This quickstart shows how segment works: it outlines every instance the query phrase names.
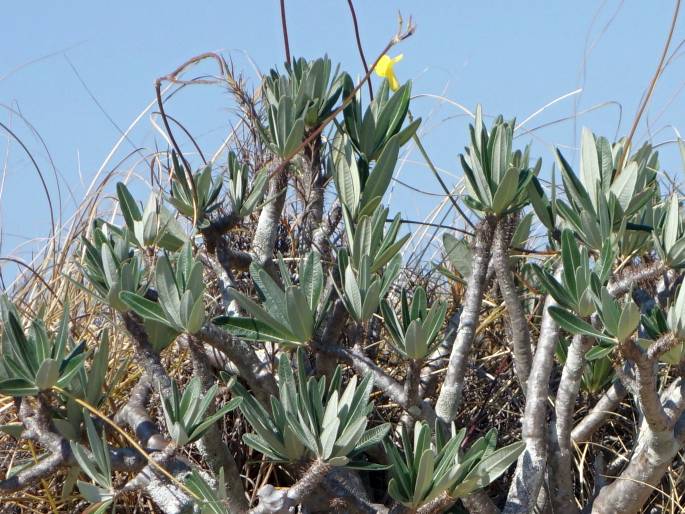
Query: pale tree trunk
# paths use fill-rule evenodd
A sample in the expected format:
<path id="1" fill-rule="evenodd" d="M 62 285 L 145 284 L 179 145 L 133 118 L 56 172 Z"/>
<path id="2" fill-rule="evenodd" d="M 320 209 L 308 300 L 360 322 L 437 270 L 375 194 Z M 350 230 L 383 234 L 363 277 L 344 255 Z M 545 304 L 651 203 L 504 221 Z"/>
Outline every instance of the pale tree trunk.
<path id="1" fill-rule="evenodd" d="M 554 362 L 554 352 L 558 339 L 559 327 L 548 312 L 548 308 L 558 303 L 549 295 L 544 304 L 540 333 L 531 371 L 529 378 L 524 415 L 522 422 L 522 439 L 527 445 L 519 458 L 516 470 L 513 477 L 504 511 L 505 514 L 521 514 L 531 512 L 536 503 L 542 484 L 547 462 L 547 425 L 546 418 L 548 409 L 549 381 Z"/>
<path id="2" fill-rule="evenodd" d="M 444 428 L 447 427 L 456 417 L 461 402 L 464 380 L 471 349 L 478 325 L 484 287 L 488 266 L 490 260 L 493 237 L 497 221 L 489 216 L 477 227 L 473 255 L 472 273 L 469 279 L 459 326 L 452 349 L 445 378 L 436 403 L 435 411 Z"/>
<path id="3" fill-rule="evenodd" d="M 515 225 L 516 217 L 514 216 L 498 224 L 494 237 L 492 261 L 491 265 L 495 271 L 502 296 L 507 310 L 511 331 L 511 342 L 514 366 L 515 371 L 524 392 L 526 391 L 527 380 L 530 373 L 532 362 L 531 340 L 527 320 L 519 292 L 516 286 L 510 264 L 509 249 L 512 228 L 508 225 Z"/>
<path id="4" fill-rule="evenodd" d="M 556 396 L 554 421 L 550 426 L 550 456 L 549 471 L 550 499 L 554 507 L 553 512 L 561 514 L 575 514 L 580 512 L 574 497 L 573 474 L 574 466 L 571 441 L 571 434 L 576 401 L 579 391 L 585 364 L 585 355 L 592 345 L 595 339 L 580 335 L 576 335 L 572 339 Z"/>

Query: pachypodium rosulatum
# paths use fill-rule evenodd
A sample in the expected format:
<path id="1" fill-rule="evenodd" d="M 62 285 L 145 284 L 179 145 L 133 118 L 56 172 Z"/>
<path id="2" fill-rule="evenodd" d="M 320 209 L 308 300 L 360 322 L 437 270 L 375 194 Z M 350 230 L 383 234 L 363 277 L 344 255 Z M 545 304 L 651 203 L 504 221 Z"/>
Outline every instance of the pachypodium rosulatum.
<path id="1" fill-rule="evenodd" d="M 143 494 L 164 514 L 326 512 L 463 512 L 487 512 L 636 513 L 646 506 L 685 444 L 685 286 L 685 222 L 680 191 L 662 182 L 658 154 L 648 142 L 635 151 L 624 138 L 614 143 L 583 128 L 576 172 L 566 151 L 555 150 L 551 176 L 529 146 L 517 147 L 517 120 L 486 116 L 480 106 L 474 109 L 463 153 L 454 150 L 465 188 L 452 199 L 466 209 L 463 232 L 438 224 L 440 262 L 409 258 L 410 227 L 387 196 L 399 164 L 420 136 L 421 119 L 410 116 L 412 82 L 401 82 L 397 57 L 383 55 L 375 70 L 382 79 L 366 104 L 361 85 L 327 58 L 293 60 L 265 75 L 255 97 L 223 68 L 248 130 L 237 132 L 208 163 L 171 150 L 153 166 L 154 185 L 143 208 L 133 184 L 116 184 L 116 215 L 94 217 L 68 254 L 70 272 L 57 272 L 41 298 L 57 295 L 59 305 L 27 306 L 27 296 L 7 294 L 1 300 L 0 395 L 13 398 L 14 419 L 0 427 L 8 441 L 35 454 L 9 463 L 0 485 L 2 495 L 63 483 L 59 504 L 100 513 L 125 510 L 133 494 Z M 634 430 L 633 447 L 612 445 L 606 426 L 619 408 Z M 605 448 L 612 451 L 610 469 L 603 468 Z"/>

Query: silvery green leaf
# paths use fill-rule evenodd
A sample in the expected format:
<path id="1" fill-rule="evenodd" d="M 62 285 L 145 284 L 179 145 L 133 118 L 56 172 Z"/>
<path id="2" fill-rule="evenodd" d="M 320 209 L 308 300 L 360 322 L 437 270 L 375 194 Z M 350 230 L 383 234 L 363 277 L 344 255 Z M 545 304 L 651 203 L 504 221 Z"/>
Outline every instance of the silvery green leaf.
<path id="1" fill-rule="evenodd" d="M 215 491 L 202 477 L 196 470 L 194 470 L 186 480 L 185 484 L 199 499 L 201 514 L 226 514 L 226 511 L 219 496 Z M 223 485 L 223 478 L 219 480 Z"/>
<path id="2" fill-rule="evenodd" d="M 685 267 L 685 237 L 681 237 L 671 248 L 668 254 L 668 261 L 670 265 L 677 269 Z"/>
<path id="3" fill-rule="evenodd" d="M 203 265 L 198 261 L 192 261 L 191 263 L 190 271 L 186 278 L 185 289 L 191 291 L 194 299 L 198 299 L 201 298 L 205 289 L 205 285 L 203 275 Z"/>
<path id="4" fill-rule="evenodd" d="M 334 166 L 334 171 L 333 175 L 337 189 L 343 204 L 355 215 L 361 198 L 361 188 L 359 172 L 350 142 L 347 135 L 343 135 L 335 138 L 332 144 L 332 155 Z"/>
<path id="5" fill-rule="evenodd" d="M 282 299 L 284 305 L 282 307 L 284 315 L 283 319 L 280 319 L 280 312 L 279 315 L 279 319 L 277 319 L 246 295 L 235 289 L 230 289 L 231 295 L 239 304 L 243 308 L 258 321 L 261 323 L 271 327 L 274 332 L 279 332 L 283 334 L 288 334 L 290 332 L 286 325 L 287 323 L 287 315 L 285 307 L 285 294 Z"/>
<path id="6" fill-rule="evenodd" d="M 383 197 L 391 181 L 393 172 L 399 155 L 399 144 L 397 136 L 392 136 L 385 145 L 382 152 L 368 178 L 364 186 L 360 204 L 362 207 L 367 204 L 373 199 L 379 197 Z"/>
<path id="7" fill-rule="evenodd" d="M 203 435 L 211 425 L 222 419 L 227 413 L 233 410 L 241 404 L 243 398 L 234 398 L 224 405 L 213 414 L 203 419 L 197 424 L 193 425 L 191 434 L 189 436 L 191 442 L 195 441 Z M 211 399 L 208 395 L 206 398 L 210 398 L 212 403 L 214 400 L 214 394 L 211 394 Z M 206 408 L 202 412 L 206 412 Z"/>
<path id="8" fill-rule="evenodd" d="M 521 441 L 502 448 L 498 449 L 482 460 L 469 472 L 464 481 L 472 484 L 471 491 L 483 488 L 491 483 L 501 476 L 518 457 L 525 447 L 525 443 Z M 460 497 L 464 495 L 463 493 L 453 495 Z"/>
<path id="9" fill-rule="evenodd" d="M 569 308 L 573 306 L 574 299 L 564 288 L 558 281 L 556 278 L 536 264 L 531 264 L 530 269 L 541 284 L 544 290 L 554 298 L 559 304 Z"/>
<path id="10" fill-rule="evenodd" d="M 562 178 L 567 195 L 570 197 L 574 204 L 583 209 L 583 211 L 594 216 L 595 212 L 594 206 L 584 186 L 574 173 L 570 166 L 558 149 L 556 151 L 556 159 L 562 173 Z"/>
<path id="11" fill-rule="evenodd" d="M 592 337 L 594 337 L 599 340 L 611 343 L 615 343 L 614 339 L 605 335 L 592 327 L 590 324 L 582 320 L 568 311 L 559 307 L 551 306 L 549 308 L 549 312 L 552 317 L 559 325 L 563 329 L 572 334 L 580 334 Z"/>
<path id="12" fill-rule="evenodd" d="M 371 272 L 377 272 L 397 255 L 399 255 L 399 252 L 411 235 L 407 234 L 400 239 L 380 252 L 375 258 L 371 267 Z"/>
<path id="13" fill-rule="evenodd" d="M 124 183 L 120 182 L 116 185 L 117 196 L 120 204 L 120 208 L 126 224 L 129 229 L 133 229 L 134 225 L 134 222 L 140 220 L 142 215 L 139 208 L 133 197 Z"/>
<path id="14" fill-rule="evenodd" d="M 327 402 L 322 420 L 321 426 L 324 427 L 334 423 L 337 418 L 339 410 L 339 395 L 338 391 L 333 391 Z"/>
<path id="15" fill-rule="evenodd" d="M 74 457 L 81 468 L 89 477 L 89 478 L 97 483 L 105 483 L 105 478 L 100 472 L 94 459 L 90 456 L 85 448 L 78 443 L 70 442 L 70 444 Z"/>
<path id="16" fill-rule="evenodd" d="M 381 283 L 379 279 L 375 279 L 365 292 L 365 295 L 361 312 L 361 319 L 365 321 L 370 319 L 373 314 L 375 313 L 379 306 L 380 298 Z"/>
<path id="17" fill-rule="evenodd" d="M 279 321 L 283 323 L 287 321 L 285 294 L 284 290 L 280 287 L 262 266 L 253 261 L 250 267 L 250 273 L 252 278 L 265 300 L 264 303 L 270 314 Z M 288 273 L 282 273 L 285 281 Z"/>
<path id="18" fill-rule="evenodd" d="M 501 185 L 511 163 L 511 140 L 506 126 L 501 124 L 494 127 L 492 154 L 490 163 L 492 170 L 492 180 L 495 185 Z M 493 210 L 495 210 L 494 205 L 497 202 L 493 198 Z"/>
<path id="19" fill-rule="evenodd" d="M 524 247 L 528 242 L 533 217 L 533 213 L 529 212 L 524 216 L 520 219 L 513 234 L 511 240 L 511 248 L 520 248 Z"/>
<path id="20" fill-rule="evenodd" d="M 534 176 L 528 184 L 527 189 L 528 197 L 537 216 L 543 224 L 548 230 L 553 230 L 555 225 L 552 205 L 548 199 L 538 179 Z"/>
<path id="21" fill-rule="evenodd" d="M 347 456 L 353 449 L 356 445 L 359 439 L 363 434 L 366 428 L 368 421 L 365 415 L 356 419 L 346 426 L 335 442 L 335 456 Z"/>
<path id="22" fill-rule="evenodd" d="M 119 274 L 119 267 L 109 245 L 104 243 L 101 247 L 101 254 L 103 270 L 108 284 L 110 287 L 118 282 Z"/>
<path id="23" fill-rule="evenodd" d="M 432 449 L 428 448 L 422 452 L 419 461 L 418 471 L 416 476 L 416 480 L 414 490 L 414 501 L 419 504 L 429 492 L 432 483 L 434 468 L 434 461 L 435 457 Z"/>
<path id="24" fill-rule="evenodd" d="M 302 342 L 308 341 L 312 337 L 314 326 L 314 317 L 309 307 L 307 299 L 301 290 L 298 287 L 292 286 L 287 289 L 285 296 L 286 307 L 290 331 Z"/>
<path id="25" fill-rule="evenodd" d="M 464 239 L 458 239 L 451 234 L 447 233 L 443 233 L 443 244 L 448 258 L 450 262 L 454 267 L 462 276 L 466 280 L 468 280 L 472 271 L 472 251 L 468 242 Z"/>
<path id="26" fill-rule="evenodd" d="M 11 423 L 0 425 L 0 431 L 18 440 L 21 436 L 24 429 L 22 423 L 19 422 L 15 423 Z"/>
<path id="27" fill-rule="evenodd" d="M 317 308 L 323 286 L 323 270 L 321 265 L 319 253 L 316 251 L 311 251 L 305 259 L 300 271 L 300 286 L 303 290 L 307 298 L 311 312 L 315 312 Z"/>
<path id="28" fill-rule="evenodd" d="M 668 254 L 677 241 L 680 230 L 680 224 L 679 203 L 677 195 L 673 194 L 668 202 L 668 206 L 663 231 L 664 248 Z"/>
<path id="29" fill-rule="evenodd" d="M 599 165 L 599 160 L 595 138 L 591 131 L 584 126 L 582 130 L 581 141 L 580 178 L 595 209 L 597 209 L 597 199 L 602 178 L 602 174 Z"/>
<path id="30" fill-rule="evenodd" d="M 257 171 L 253 179 L 251 192 L 243 203 L 239 210 L 239 214 L 244 217 L 252 213 L 260 202 L 262 201 L 265 192 L 269 173 L 267 168 L 263 168 Z"/>
<path id="31" fill-rule="evenodd" d="M 202 298 L 198 298 L 194 303 L 189 317 L 185 328 L 188 333 L 193 334 L 197 333 L 202 327 L 205 321 L 205 312 L 204 303 Z"/>
<path id="32" fill-rule="evenodd" d="M 8 396 L 22 397 L 23 396 L 32 396 L 37 394 L 39 390 L 34 384 L 23 378 L 18 378 L 14 379 L 10 379 L 0 380 L 0 394 Z"/>
<path id="33" fill-rule="evenodd" d="M 60 375 L 60 363 L 54 359 L 45 359 L 40 366 L 35 378 L 35 385 L 40 391 L 51 389 L 57 382 Z"/>
<path id="34" fill-rule="evenodd" d="M 108 366 L 109 354 L 109 343 L 108 330 L 104 328 L 100 334 L 98 347 L 94 355 L 90 370 L 88 374 L 88 379 L 86 389 L 86 399 L 90 404 L 97 405 L 101 395 Z"/>
<path id="35" fill-rule="evenodd" d="M 425 358 L 428 350 L 427 344 L 426 335 L 421 325 L 419 320 L 413 320 L 408 327 L 404 337 L 405 343 L 405 351 L 408 357 L 414 359 L 421 359 Z"/>
<path id="36" fill-rule="evenodd" d="M 180 307 L 181 301 L 178 288 L 168 257 L 164 255 L 157 260 L 155 271 L 155 282 L 158 292 L 160 305 L 170 320 L 179 319 L 180 313 Z"/>
<path id="37" fill-rule="evenodd" d="M 181 298 L 180 305 L 180 315 L 178 319 L 178 325 L 183 328 L 187 328 L 193 306 L 194 304 L 192 293 L 187 289 L 183 294 Z"/>
<path id="38" fill-rule="evenodd" d="M 362 299 L 357 280 L 351 265 L 348 265 L 345 271 L 344 290 L 346 302 L 352 310 L 350 313 L 355 319 L 359 321 L 363 319 L 362 310 Z"/>
<path id="39" fill-rule="evenodd" d="M 145 330 L 154 349 L 159 352 L 168 346 L 179 334 L 178 330 L 169 326 L 166 322 L 162 323 L 151 319 L 145 319 L 144 324 Z"/>
<path id="40" fill-rule="evenodd" d="M 340 425 L 340 419 L 336 417 L 330 422 L 323 426 L 323 430 L 320 436 L 322 452 L 320 457 L 325 460 L 329 459 L 332 455 L 338 432 Z"/>
<path id="41" fill-rule="evenodd" d="M 357 453 L 382 442 L 391 428 L 391 423 L 385 423 L 367 430 L 359 439 L 353 450 L 353 453 Z"/>
<path id="42" fill-rule="evenodd" d="M 274 461 L 277 461 L 287 459 L 284 447 L 281 452 L 279 449 L 280 444 L 268 443 L 261 437 L 262 431 L 260 434 L 246 433 L 242 438 L 246 445 L 261 453 L 265 456 Z"/>
<path id="43" fill-rule="evenodd" d="M 332 458 L 327 461 L 328 464 L 334 467 L 340 467 L 345 466 L 349 463 L 349 458 L 346 456 L 337 456 Z"/>
<path id="44" fill-rule="evenodd" d="M 580 216 L 582 228 L 581 232 L 584 236 L 587 243 L 592 249 L 599 250 L 603 246 L 604 238 L 600 230 L 600 227 L 597 220 L 591 212 L 587 210 L 582 210 Z M 609 228 L 607 224 L 606 228 Z"/>
<path id="45" fill-rule="evenodd" d="M 392 477 L 388 483 L 388 492 L 391 497 L 395 500 L 408 507 L 412 506 L 411 499 L 401 490 L 395 477 Z"/>
<path id="46" fill-rule="evenodd" d="M 109 500 L 113 497 L 113 492 L 79 480 L 77 484 L 80 493 L 87 502 L 91 503 L 97 503 Z"/>
<path id="47" fill-rule="evenodd" d="M 634 302 L 630 301 L 623 307 L 617 327 L 617 331 L 616 336 L 619 341 L 624 341 L 632 335 L 638 327 L 640 322 L 640 310 Z"/>
<path id="48" fill-rule="evenodd" d="M 616 197 L 623 211 L 627 210 L 636 193 L 635 189 L 636 187 L 638 176 L 638 164 L 631 160 L 623 169 L 620 174 L 616 177 L 611 185 L 610 190 Z"/>
<path id="49" fill-rule="evenodd" d="M 587 361 L 591 361 L 603 358 L 612 353 L 617 344 L 613 343 L 601 342 L 599 344 L 594 346 L 586 353 L 585 358 Z"/>
<path id="50" fill-rule="evenodd" d="M 120 300 L 144 319 L 149 319 L 169 326 L 173 326 L 170 321 L 166 319 L 165 315 L 160 305 L 145 298 L 135 293 L 127 291 L 122 291 L 119 295 Z"/>

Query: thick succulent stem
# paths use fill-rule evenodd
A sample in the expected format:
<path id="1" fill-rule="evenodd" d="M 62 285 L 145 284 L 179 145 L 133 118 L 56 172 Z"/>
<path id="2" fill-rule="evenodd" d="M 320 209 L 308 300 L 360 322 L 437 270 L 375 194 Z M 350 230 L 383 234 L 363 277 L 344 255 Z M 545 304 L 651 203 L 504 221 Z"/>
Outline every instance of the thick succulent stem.
<path id="1" fill-rule="evenodd" d="M 156 425 L 148 413 L 147 408 L 152 390 L 151 381 L 146 370 L 130 393 L 128 402 L 121 408 L 114 418 L 114 420 L 117 424 L 128 425 L 134 432 L 143 447 L 156 450 L 163 450 L 170 442 L 159 433 Z"/>
<path id="2" fill-rule="evenodd" d="M 628 292 L 637 284 L 641 282 L 653 280 L 666 272 L 669 269 L 663 261 L 659 260 L 645 266 L 643 266 L 634 271 L 624 273 L 621 277 L 611 282 L 608 286 L 608 293 L 614 297 L 618 297 Z"/>
<path id="3" fill-rule="evenodd" d="M 122 317 L 127 330 L 132 337 L 137 357 L 146 374 L 150 380 L 153 388 L 158 392 L 166 396 L 171 395 L 171 379 L 168 375 L 160 359 L 159 353 L 155 351 L 150 342 L 142 322 L 138 315 L 132 312 L 123 313 Z"/>
<path id="4" fill-rule="evenodd" d="M 286 514 L 303 501 L 320 483 L 332 468 L 332 466 L 323 461 L 317 460 L 312 464 L 301 478 L 287 490 L 279 489 L 275 489 L 272 485 L 268 485 L 261 488 L 258 494 L 260 501 L 258 506 L 250 510 L 248 514 Z"/>
<path id="5" fill-rule="evenodd" d="M 421 400 L 417 406 L 409 404 L 403 386 L 390 376 L 369 358 L 363 355 L 355 349 L 350 349 L 337 346 L 322 346 L 316 346 L 317 351 L 325 352 L 352 366 L 356 373 L 360 376 L 372 375 L 374 379 L 374 385 L 384 392 L 390 400 L 396 403 L 413 415 L 419 415 L 431 425 L 435 424 L 436 416 L 435 412 L 426 400 Z"/>
<path id="6" fill-rule="evenodd" d="M 264 265 L 271 261 L 277 236 L 280 219 L 285 204 L 288 181 L 288 176 L 287 167 L 286 167 L 270 180 L 268 195 L 264 206 L 261 211 L 253 238 L 251 248 L 252 254 L 259 264 Z"/>
<path id="7" fill-rule="evenodd" d="M 489 497 L 484 490 L 479 490 L 461 499 L 463 505 L 470 514 L 499 514 L 500 512 L 494 503 Z"/>
<path id="8" fill-rule="evenodd" d="M 518 460 L 517 467 L 513 477 L 504 511 L 505 514 L 521 514 L 531 512 L 536 503 L 543 479 L 547 461 L 547 432 L 546 427 L 547 405 L 549 393 L 549 381 L 554 362 L 554 353 L 558 338 L 559 328 L 549 313 L 549 307 L 556 305 L 556 301 L 548 295 L 544 306 L 540 333 L 527 388 L 526 403 L 522 424 L 522 439 L 527 445 Z"/>
<path id="9" fill-rule="evenodd" d="M 404 386 L 404 393 L 407 403 L 412 407 L 418 406 L 419 402 L 419 391 L 420 379 L 421 361 L 410 359 L 406 364 L 407 375 L 406 376 Z"/>
<path id="10" fill-rule="evenodd" d="M 248 384 L 257 398 L 268 406 L 269 395 L 276 394 L 277 390 L 275 379 L 265 363 L 259 358 L 253 347 L 244 341 L 233 336 L 211 323 L 206 323 L 196 335 L 199 339 L 215 348 L 227 356 L 236 367 L 240 375 Z"/>
<path id="11" fill-rule="evenodd" d="M 318 338 L 320 345 L 325 346 L 337 345 L 349 316 L 342 300 L 336 299 L 331 309 L 320 337 Z M 316 353 L 316 371 L 318 376 L 331 376 L 334 371 L 337 364 L 336 357 L 327 352 L 320 351 Z"/>
<path id="12" fill-rule="evenodd" d="M 579 512 L 574 496 L 573 481 L 573 462 L 571 440 L 571 433 L 576 400 L 578 395 L 585 364 L 585 355 L 595 341 L 591 338 L 580 335 L 575 335 L 569 347 L 567 358 L 562 373 L 555 401 L 555 421 L 550 427 L 550 462 L 549 466 L 550 496 L 555 511 L 564 514 L 571 514 Z"/>
<path id="13" fill-rule="evenodd" d="M 487 216 L 476 229 L 471 277 L 469 279 L 459 326 L 452 349 L 445 379 L 436 404 L 435 411 L 443 426 L 448 426 L 456 417 L 461 401 L 465 375 L 470 352 L 475 336 L 478 324 L 486 275 L 490 259 L 492 242 L 497 220 Z"/>
<path id="14" fill-rule="evenodd" d="M 305 177 L 306 183 L 306 188 L 304 200 L 306 204 L 304 214 L 302 233 L 300 239 L 300 253 L 303 254 L 309 251 L 313 245 L 314 234 L 322 225 L 324 206 L 325 178 L 321 172 L 321 137 L 316 137 L 312 143 L 306 146 L 304 150 L 304 157 L 307 164 Z"/>
<path id="15" fill-rule="evenodd" d="M 64 465 L 72 462 L 72 454 L 68 440 L 57 434 L 50 416 L 46 399 L 41 395 L 35 400 L 24 398 L 21 402 L 19 416 L 24 427 L 22 437 L 38 442 L 47 449 L 50 453 L 47 457 L 36 464 L 10 477 L 0 481 L 0 493 L 11 493 L 33 485 L 39 480 L 54 473 Z"/>
<path id="16" fill-rule="evenodd" d="M 592 514 L 634 514 L 640 511 L 644 504 L 657 487 L 681 447 L 675 440 L 672 430 L 660 433 L 656 433 L 647 427 L 642 428 L 637 449 L 633 454 L 627 467 L 613 482 L 601 489 L 592 506 Z"/>
<path id="17" fill-rule="evenodd" d="M 676 436 L 677 421 L 685 408 L 682 391 L 682 383 L 675 383 L 660 396 L 657 387 L 656 360 L 660 354 L 645 352 L 631 339 L 622 343 L 619 347 L 623 356 L 635 363 L 635 378 L 633 394 L 639 405 L 643 418 L 636 447 L 627 466 L 616 480 L 601 489 L 593 505 L 592 512 L 599 514 L 621 513 L 630 514 L 638 512 L 658 485 L 683 444 Z"/>
<path id="18" fill-rule="evenodd" d="M 512 344 L 514 368 L 522 388 L 525 392 L 528 377 L 530 373 L 532 362 L 531 340 L 527 320 L 521 300 L 521 296 L 516 286 L 510 264 L 510 259 L 508 250 L 511 238 L 511 223 L 515 224 L 515 217 L 499 223 L 495 231 L 491 264 L 496 274 L 501 294 L 505 303 L 511 330 L 511 340 Z"/>

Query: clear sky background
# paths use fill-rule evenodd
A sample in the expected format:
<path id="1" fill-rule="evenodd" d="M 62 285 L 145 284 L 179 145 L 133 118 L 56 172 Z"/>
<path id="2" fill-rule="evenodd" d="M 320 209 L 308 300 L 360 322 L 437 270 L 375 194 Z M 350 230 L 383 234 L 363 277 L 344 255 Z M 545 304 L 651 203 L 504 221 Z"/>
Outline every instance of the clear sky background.
<path id="1" fill-rule="evenodd" d="M 522 120 L 554 99 L 582 87 L 583 92 L 558 102 L 525 125 L 530 129 L 603 104 L 593 112 L 519 136 L 520 145 L 533 141 L 536 155 L 543 157 L 545 171 L 551 169 L 553 145 L 562 147 L 573 163 L 577 161 L 576 144 L 582 125 L 610 139 L 627 133 L 642 95 L 656 67 L 673 11 L 673 0 L 625 1 L 413 1 L 355 0 L 366 58 L 371 62 L 396 30 L 396 11 L 415 18 L 417 33 L 390 53 L 406 56 L 396 68 L 400 80 L 414 79 L 414 95 L 441 95 L 450 101 L 423 96 L 416 99 L 411 110 L 424 117 L 422 137 L 449 184 L 461 177 L 457 156 L 465 144 L 467 117 L 449 101 L 472 108 L 480 102 L 488 115 L 499 113 Z M 23 140 L 45 175 L 57 209 L 61 208 L 64 219 L 72 212 L 120 135 L 116 126 L 126 129 L 154 98 L 153 81 L 196 54 L 210 50 L 224 52 L 255 86 L 257 69 L 263 72 L 284 60 L 278 1 L 140 1 L 120 0 L 116 2 L 15 0 L 3 3 L 3 28 L 0 32 L 0 120 Z M 35 247 L 24 243 L 49 234 L 49 212 L 36 171 L 21 147 L 0 128 L 1 253 L 29 260 Z M 346 0 L 286 0 L 292 54 L 314 58 L 326 53 L 356 77 L 362 73 Z M 649 137 L 661 145 L 662 165 L 682 181 L 682 167 L 676 146 L 672 142 L 685 114 L 685 61 L 677 53 L 660 81 L 653 100 L 637 133 L 638 143 Z M 213 153 L 236 120 L 230 96 L 215 87 L 198 86 L 183 91 L 168 104 L 168 111 L 190 129 L 207 154 Z M 440 198 L 416 193 L 396 183 L 391 205 L 409 218 L 424 218 Z M 166 145 L 146 115 L 103 171 L 107 172 L 136 146 L 149 150 Z M 412 147 L 407 147 L 406 160 L 398 172 L 398 178 L 427 192 L 439 193 L 439 187 Z M 131 157 L 121 169 L 145 174 L 145 167 Z M 685 38 L 685 26 L 681 19 L 674 35 L 672 50 Z M 215 73 L 209 63 L 192 74 Z M 57 180 L 61 187 L 61 206 L 57 198 Z"/>

